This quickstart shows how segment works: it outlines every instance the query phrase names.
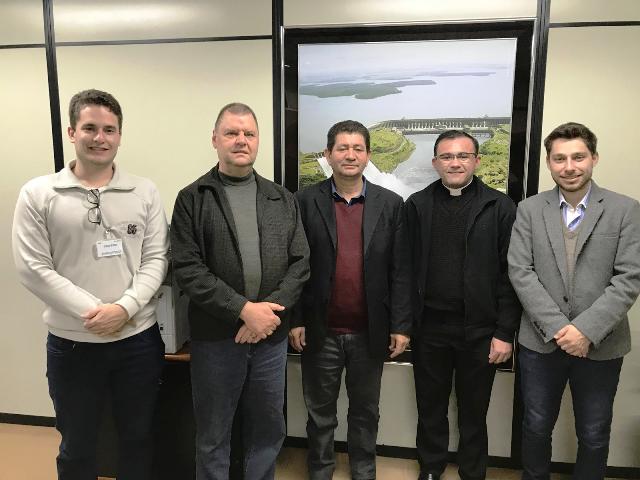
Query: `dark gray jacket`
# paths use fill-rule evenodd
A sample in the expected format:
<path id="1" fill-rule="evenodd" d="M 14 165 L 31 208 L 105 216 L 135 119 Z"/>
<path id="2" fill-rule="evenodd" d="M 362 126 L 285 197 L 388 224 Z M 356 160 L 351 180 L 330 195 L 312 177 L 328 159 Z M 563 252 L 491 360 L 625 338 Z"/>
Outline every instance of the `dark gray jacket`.
<path id="1" fill-rule="evenodd" d="M 368 181 L 363 216 L 363 268 L 368 320 L 369 346 L 370 354 L 377 358 L 387 358 L 390 332 L 407 335 L 411 334 L 410 269 L 406 227 L 403 221 L 402 209 L 403 203 L 401 196 Z M 311 250 L 311 278 L 305 287 L 292 322 L 292 327 L 305 326 L 307 347 L 305 351 L 314 352 L 322 347 L 328 332 L 327 312 L 335 273 L 337 249 L 335 209 L 331 188 L 331 180 L 329 179 L 296 193 L 302 214 L 303 222 Z"/>
<path id="2" fill-rule="evenodd" d="M 244 296 L 244 282 L 242 265 L 234 219 L 216 167 L 179 192 L 175 203 L 171 225 L 171 244 L 173 273 L 179 286 L 189 298 L 189 316 L 192 340 L 216 340 L 234 337 L 241 324 L 239 314 L 247 300 Z M 282 323 L 269 339 L 276 342 L 287 335 L 289 313 L 296 302 L 309 275 L 309 249 L 304 233 L 297 204 L 290 191 L 256 174 L 257 192 L 257 212 L 262 270 L 262 276 L 258 301 L 274 302 L 284 306 L 286 310 L 280 314 Z"/>

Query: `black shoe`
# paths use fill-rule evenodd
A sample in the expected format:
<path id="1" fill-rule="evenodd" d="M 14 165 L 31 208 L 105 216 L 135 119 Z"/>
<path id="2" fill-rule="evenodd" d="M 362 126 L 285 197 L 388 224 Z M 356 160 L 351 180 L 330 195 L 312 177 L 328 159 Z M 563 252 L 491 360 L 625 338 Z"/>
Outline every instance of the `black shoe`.
<path id="1" fill-rule="evenodd" d="M 440 476 L 439 474 L 431 473 L 423 474 L 421 473 L 418 478 L 418 480 L 440 480 Z"/>

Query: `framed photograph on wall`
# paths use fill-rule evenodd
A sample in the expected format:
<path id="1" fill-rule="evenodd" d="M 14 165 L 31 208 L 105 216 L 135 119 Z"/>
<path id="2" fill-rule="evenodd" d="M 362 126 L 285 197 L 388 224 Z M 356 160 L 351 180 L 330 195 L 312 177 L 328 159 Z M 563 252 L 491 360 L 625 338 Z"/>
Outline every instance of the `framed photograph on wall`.
<path id="1" fill-rule="evenodd" d="M 506 192 L 517 201 L 522 198 L 532 57 L 533 21 L 511 21 L 495 23 L 459 23 L 432 25 L 390 26 L 309 29 L 305 28 L 284 29 L 284 160 L 282 174 L 284 186 L 294 191 L 328 177 L 332 174 L 323 154 L 328 129 L 336 122 L 348 119 L 359 121 L 369 128 L 371 135 L 372 159 L 365 172 L 366 179 L 397 192 L 405 198 L 439 178 L 431 165 L 433 145 L 438 134 L 451 128 L 464 129 L 479 140 L 482 159 L 477 174 L 490 186 Z"/>
<path id="2" fill-rule="evenodd" d="M 510 195 L 516 202 L 523 198 L 525 168 L 526 164 L 534 21 L 507 21 L 495 23 L 458 23 L 431 25 L 312 28 L 289 28 L 284 32 L 284 126 L 284 160 L 280 167 L 284 186 L 294 191 L 327 178 L 332 174 L 323 153 L 328 129 L 336 122 L 349 119 L 361 122 L 370 129 L 372 158 L 364 173 L 368 180 L 392 190 L 406 198 L 439 178 L 432 165 L 434 143 L 439 133 L 449 129 L 463 129 L 475 137 L 480 145 L 481 163 L 476 173 L 485 183 Z M 409 350 L 394 360 L 402 362 L 411 362 Z M 511 360 L 500 368 L 511 372 L 515 364 Z"/>

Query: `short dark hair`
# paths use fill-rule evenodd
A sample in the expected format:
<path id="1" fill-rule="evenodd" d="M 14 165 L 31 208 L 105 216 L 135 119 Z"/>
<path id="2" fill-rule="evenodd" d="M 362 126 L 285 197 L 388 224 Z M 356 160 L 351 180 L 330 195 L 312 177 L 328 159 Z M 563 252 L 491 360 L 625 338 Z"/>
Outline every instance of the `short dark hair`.
<path id="1" fill-rule="evenodd" d="M 440 142 L 444 140 L 450 140 L 458 138 L 466 138 L 470 139 L 473 143 L 474 147 L 474 153 L 477 155 L 479 151 L 479 144 L 476 138 L 466 132 L 459 130 L 453 129 L 442 132 L 437 138 L 434 145 L 434 157 L 437 156 L 437 149 Z"/>
<path id="2" fill-rule="evenodd" d="M 247 105 L 243 103 L 237 102 L 233 102 L 224 106 L 219 112 L 215 122 L 214 129 L 217 129 L 221 120 L 223 116 L 226 112 L 237 115 L 245 115 L 250 114 L 253 118 L 257 127 L 258 125 L 257 118 L 255 112 Z"/>
<path id="3" fill-rule="evenodd" d="M 334 124 L 329 130 L 327 134 L 327 150 L 331 152 L 335 144 L 337 135 L 340 133 L 355 133 L 360 134 L 364 138 L 367 152 L 370 152 L 370 134 L 367 128 L 360 122 L 352 120 L 346 120 Z"/>
<path id="4" fill-rule="evenodd" d="M 120 131 L 122 130 L 123 116 L 121 106 L 114 96 L 106 92 L 94 89 L 89 89 L 77 93 L 71 98 L 69 106 L 69 118 L 71 128 L 75 129 L 81 111 L 84 107 L 92 105 L 104 106 L 118 118 L 118 126 Z"/>
<path id="5" fill-rule="evenodd" d="M 592 155 L 597 154 L 597 137 L 589 128 L 582 124 L 574 122 L 569 122 L 558 126 L 544 139 L 544 145 L 548 156 L 551 151 L 553 142 L 557 139 L 565 139 L 569 140 L 574 139 L 582 139 Z"/>

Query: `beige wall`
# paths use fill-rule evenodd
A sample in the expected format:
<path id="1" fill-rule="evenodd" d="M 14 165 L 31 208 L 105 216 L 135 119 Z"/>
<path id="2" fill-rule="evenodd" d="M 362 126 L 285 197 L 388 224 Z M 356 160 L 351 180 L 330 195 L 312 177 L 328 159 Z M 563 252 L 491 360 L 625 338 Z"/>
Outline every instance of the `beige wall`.
<path id="1" fill-rule="evenodd" d="M 568 121 L 578 121 L 590 127 L 599 138 L 600 161 L 594 174 L 597 181 L 615 190 L 640 198 L 636 180 L 640 175 L 640 162 L 634 160 L 631 152 L 635 150 L 625 139 L 637 137 L 637 112 L 640 108 L 640 90 L 637 79 L 640 75 L 640 57 L 635 50 L 640 41 L 640 26 L 623 27 L 554 28 L 550 30 L 547 67 L 545 102 L 543 121 L 543 137 L 559 124 Z M 553 183 L 544 164 L 544 149 L 541 159 L 540 190 L 549 188 Z"/>
<path id="2" fill-rule="evenodd" d="M 16 273 L 11 252 L 11 227 L 15 203 L 20 188 L 29 178 L 53 172 L 54 168 L 52 146 L 45 53 L 43 48 L 32 49 L 0 50 L 0 103 L 3 113 L 0 117 L 0 129 L 2 136 L 0 143 L 0 157 L 4 163 L 0 177 L 0 223 L 1 227 L 0 254 L 0 269 L 3 279 L 0 291 L 0 322 L 3 332 L 0 338 L 0 412 L 33 415 L 51 416 L 53 412 L 48 396 L 45 375 L 45 347 L 46 329 L 41 319 L 42 304 L 19 284 Z"/>
<path id="3" fill-rule="evenodd" d="M 41 0 L 3 0 L 0 4 L 0 45 L 35 44 L 44 44 L 43 9 Z"/>
<path id="4" fill-rule="evenodd" d="M 640 21 L 640 6 L 638 0 L 551 0 L 550 19 L 551 23 L 582 22 L 631 21 Z"/>
<path id="5" fill-rule="evenodd" d="M 640 91 L 637 80 L 640 76 L 640 58 L 635 51 L 640 42 L 640 26 L 624 27 L 551 28 L 549 39 L 543 131 L 543 137 L 559 124 L 569 121 L 578 121 L 590 127 L 599 138 L 600 161 L 594 170 L 594 180 L 602 186 L 640 200 L 640 193 L 637 180 L 640 176 L 640 164 L 635 153 L 637 149 L 633 140 L 638 136 L 636 115 L 640 107 Z M 633 349 L 625 359 L 615 406 L 609 465 L 640 467 L 640 414 L 637 406 L 640 402 L 640 309 L 637 303 L 630 313 Z M 554 461 L 573 462 L 575 458 L 575 438 L 569 392 L 566 392 L 559 423 L 555 429 L 553 457 Z M 540 191 L 551 188 L 553 183 L 546 167 L 543 148 L 540 173 Z"/>
<path id="6" fill-rule="evenodd" d="M 73 145 L 66 140 L 66 128 L 68 124 L 67 106 L 71 95 L 84 88 L 99 88 L 113 93 L 122 105 L 124 118 L 122 143 L 116 161 L 129 172 L 149 177 L 158 186 L 169 219 L 177 192 L 211 168 L 218 160 L 211 143 L 211 132 L 219 109 L 228 102 L 243 101 L 254 108 L 260 124 L 260 147 L 255 169 L 268 178 L 273 178 L 273 128 L 271 46 L 270 39 L 197 43 L 61 47 L 57 48 L 58 68 L 66 164 L 74 158 Z"/>
<path id="7" fill-rule="evenodd" d="M 209 0 L 137 0 L 133 2 L 128 0 L 114 0 L 107 2 L 79 2 L 75 0 L 54 0 L 54 17 L 56 32 L 56 41 L 137 40 L 154 39 L 262 35 L 271 35 L 271 2 L 262 0 L 213 1 Z"/>

